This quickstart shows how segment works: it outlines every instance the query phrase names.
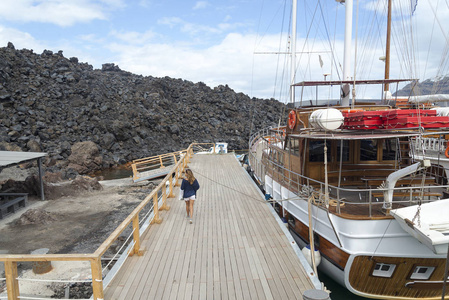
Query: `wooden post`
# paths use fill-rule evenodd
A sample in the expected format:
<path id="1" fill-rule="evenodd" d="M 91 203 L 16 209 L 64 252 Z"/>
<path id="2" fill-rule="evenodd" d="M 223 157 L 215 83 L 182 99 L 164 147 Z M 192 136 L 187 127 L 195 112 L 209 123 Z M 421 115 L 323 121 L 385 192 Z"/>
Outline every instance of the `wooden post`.
<path id="1" fill-rule="evenodd" d="M 132 250 L 131 248 L 129 255 L 131 256 L 135 254 L 136 254 L 139 256 L 140 256 L 144 253 L 142 252 L 144 251 L 140 250 L 140 243 L 139 220 L 139 216 L 137 213 L 136 215 L 133 219 L 133 235 L 134 245 Z"/>
<path id="2" fill-rule="evenodd" d="M 164 168 L 163 161 L 162 160 L 162 156 L 159 156 L 160 164 L 161 165 L 160 168 Z"/>
<path id="3" fill-rule="evenodd" d="M 176 165 L 177 163 L 177 161 L 176 154 L 173 154 L 174 162 Z"/>
<path id="4" fill-rule="evenodd" d="M 181 184 L 179 182 L 179 178 L 182 173 L 183 168 L 182 167 L 183 164 L 180 164 L 177 169 L 176 171 L 175 180 L 175 186 L 180 186 Z"/>
<path id="5" fill-rule="evenodd" d="M 135 180 L 139 178 L 137 168 L 135 163 L 134 163 L 130 166 L 132 166 L 133 176 L 133 180 Z"/>
<path id="6" fill-rule="evenodd" d="M 104 300 L 103 282 L 101 264 L 101 259 L 102 258 L 98 257 L 91 260 L 91 262 L 92 282 L 93 294 L 93 299 L 96 300 Z"/>
<path id="7" fill-rule="evenodd" d="M 167 196 L 166 189 L 166 185 L 163 185 L 162 188 L 162 205 L 159 210 L 168 210 L 166 211 L 170 210 L 170 206 L 166 204 Z"/>
<path id="8" fill-rule="evenodd" d="M 155 223 L 159 224 L 163 221 L 162 220 L 159 216 L 158 201 L 157 193 L 154 193 L 153 196 L 153 208 L 154 216 L 150 224 L 154 224 Z"/>
<path id="9" fill-rule="evenodd" d="M 17 266 L 17 262 L 7 261 L 5 261 L 4 264 L 5 268 L 6 284 L 7 288 L 8 300 L 18 300 L 19 295 L 19 286 L 17 278 L 18 276 Z"/>
<path id="10" fill-rule="evenodd" d="M 170 198 L 174 198 L 175 196 L 173 192 L 173 178 L 170 178 L 169 183 L 169 193 L 168 197 Z M 176 170 L 175 172 L 175 179 L 176 177 Z"/>

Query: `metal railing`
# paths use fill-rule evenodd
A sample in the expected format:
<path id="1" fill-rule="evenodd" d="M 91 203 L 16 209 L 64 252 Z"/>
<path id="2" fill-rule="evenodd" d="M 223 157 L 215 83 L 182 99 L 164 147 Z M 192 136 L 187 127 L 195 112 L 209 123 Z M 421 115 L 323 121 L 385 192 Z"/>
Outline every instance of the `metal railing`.
<path id="1" fill-rule="evenodd" d="M 169 210 L 170 208 L 166 199 L 174 197 L 173 187 L 179 185 L 178 180 L 189 162 L 194 152 L 193 150 L 196 144 L 192 144 L 185 150 L 180 152 L 184 153 L 170 171 L 161 182 L 128 216 L 109 236 L 99 247 L 94 253 L 82 254 L 44 254 L 40 255 L 30 254 L 14 254 L 0 255 L 0 262 L 4 262 L 5 270 L 5 278 L 0 280 L 6 281 L 7 294 L 8 300 L 26 299 L 43 299 L 36 297 L 28 297 L 20 296 L 19 281 L 27 280 L 18 276 L 18 263 L 25 262 L 78 261 L 86 261 L 90 263 L 90 269 L 91 277 L 89 281 L 92 285 L 93 299 L 97 300 L 104 299 L 104 273 L 109 266 L 102 268 L 102 263 L 103 257 L 106 252 L 127 228 L 130 233 L 128 237 L 113 258 L 106 259 L 109 261 L 117 261 L 117 255 L 123 257 L 122 264 L 127 257 L 135 254 L 140 256 L 142 253 L 140 246 L 140 237 L 148 228 L 150 224 L 160 224 L 162 220 L 159 215 L 159 210 Z M 58 282 L 78 282 L 75 280 L 58 280 Z M 50 282 L 55 280 L 45 280 Z M 142 218 L 141 222 L 138 218 Z"/>
<path id="2" fill-rule="evenodd" d="M 325 183 L 305 176 L 285 168 L 285 167 L 266 158 L 260 158 L 256 157 L 255 147 L 258 146 L 254 143 L 250 145 L 249 160 L 252 169 L 257 178 L 265 185 L 265 175 L 269 175 L 272 179 L 298 196 L 298 200 L 306 200 L 312 196 L 320 202 L 324 201 L 326 188 Z M 373 207 L 384 206 L 385 201 L 375 196 L 383 193 L 389 189 L 380 187 L 374 188 L 362 187 L 354 189 L 327 184 L 328 192 L 332 200 L 336 201 L 337 213 L 340 213 L 340 207 L 343 205 L 368 205 L 368 217 L 373 217 Z M 436 196 L 425 196 L 432 194 L 437 194 L 449 188 L 449 185 L 427 185 L 423 186 L 417 186 L 397 187 L 393 189 L 395 195 L 401 195 L 404 200 L 394 200 L 395 204 L 409 205 L 416 204 L 417 200 L 423 203 L 438 200 Z M 260 137 L 263 142 L 263 137 L 267 131 L 260 131 L 261 135 L 252 137 L 253 143 Z M 283 200 L 280 195 L 272 195 L 275 200 Z"/>

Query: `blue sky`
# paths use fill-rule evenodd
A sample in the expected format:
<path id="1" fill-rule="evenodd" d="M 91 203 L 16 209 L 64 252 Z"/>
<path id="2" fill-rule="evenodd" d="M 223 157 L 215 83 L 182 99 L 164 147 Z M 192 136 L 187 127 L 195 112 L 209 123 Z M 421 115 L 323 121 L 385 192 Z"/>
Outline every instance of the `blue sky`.
<path id="1" fill-rule="evenodd" d="M 284 97 L 280 90 L 288 85 L 275 78 L 288 77 L 282 70 L 285 63 L 285 55 L 253 54 L 257 52 L 286 52 L 288 27 L 290 19 L 290 3 L 283 0 L 213 0 L 204 1 L 154 0 L 129 1 L 121 0 L 0 0 L 0 46 L 5 46 L 9 40 L 19 49 L 26 48 L 41 53 L 45 48 L 54 51 L 62 50 L 66 57 L 77 56 L 81 62 L 87 62 L 100 69 L 103 63 L 114 63 L 124 70 L 139 74 L 160 77 L 167 76 L 189 80 L 195 82 L 201 81 L 212 87 L 222 84 L 227 84 L 236 91 L 263 98 Z M 404 56 L 404 25 L 397 24 L 394 35 L 393 61 L 402 64 L 392 69 L 392 77 L 416 77 L 422 80 L 439 75 L 445 75 L 448 69 L 444 57 L 449 25 L 448 3 L 442 0 L 420 0 L 410 24 L 416 36 L 409 45 L 414 50 Z M 298 1 L 298 50 L 312 53 L 301 55 L 298 64 L 298 80 L 321 80 L 326 73 L 334 79 L 338 79 L 337 70 L 342 62 L 341 54 L 343 38 L 340 19 L 344 14 L 344 7 L 333 0 L 309 1 Z M 361 0 L 359 6 L 359 19 L 357 72 L 364 78 L 381 78 L 384 64 L 377 59 L 383 55 L 384 37 L 385 0 Z M 410 7 L 409 0 L 394 0 L 396 12 Z M 336 63 L 331 62 L 330 46 L 336 50 Z M 354 25 L 357 8 L 354 0 Z M 316 21 L 313 26 L 308 27 L 312 20 Z M 319 62 L 319 55 L 323 63 L 322 68 Z M 306 36 L 310 42 L 304 45 Z"/>

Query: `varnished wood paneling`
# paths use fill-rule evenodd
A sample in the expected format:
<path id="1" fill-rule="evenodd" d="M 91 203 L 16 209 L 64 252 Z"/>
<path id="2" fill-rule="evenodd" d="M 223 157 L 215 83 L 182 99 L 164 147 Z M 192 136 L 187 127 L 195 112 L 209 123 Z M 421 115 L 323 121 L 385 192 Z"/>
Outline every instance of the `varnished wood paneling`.
<path id="1" fill-rule="evenodd" d="M 442 290 L 415 287 L 411 288 L 405 286 L 407 282 L 420 281 L 423 280 L 411 280 L 410 276 L 416 266 L 434 266 L 435 269 L 428 281 L 442 281 L 444 276 L 445 259 L 417 258 L 372 257 L 364 256 L 357 256 L 354 260 L 351 266 L 349 276 L 349 281 L 351 285 L 355 290 L 372 295 L 384 295 L 386 299 L 393 299 L 399 297 L 441 299 Z M 391 278 L 376 277 L 372 275 L 373 270 L 376 263 L 396 264 L 396 268 Z"/>

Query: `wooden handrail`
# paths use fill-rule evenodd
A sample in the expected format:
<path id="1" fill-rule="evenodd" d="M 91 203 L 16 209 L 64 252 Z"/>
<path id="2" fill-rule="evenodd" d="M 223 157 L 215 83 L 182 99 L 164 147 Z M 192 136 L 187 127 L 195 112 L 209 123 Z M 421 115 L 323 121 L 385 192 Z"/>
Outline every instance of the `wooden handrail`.
<path id="1" fill-rule="evenodd" d="M 186 150 L 175 152 L 180 153 L 186 153 L 174 166 L 161 182 L 127 217 L 109 236 L 97 249 L 94 253 L 86 254 L 46 254 L 42 255 L 24 254 L 16 254 L 0 255 L 0 261 L 5 262 L 5 270 L 8 296 L 8 300 L 16 300 L 20 298 L 20 294 L 18 282 L 17 262 L 60 261 L 90 261 L 91 265 L 91 269 L 93 293 L 93 299 L 98 300 L 104 298 L 101 259 L 102 255 L 110 248 L 112 244 L 128 226 L 132 223 L 133 229 L 133 238 L 134 244 L 130 254 L 142 254 L 140 247 L 140 238 L 139 213 L 152 199 L 154 204 L 153 210 L 154 216 L 154 223 L 160 223 L 161 219 L 158 216 L 158 192 L 161 190 L 163 203 L 160 209 L 169 209 L 165 202 L 167 197 L 173 197 L 173 185 L 177 185 L 180 176 L 187 165 L 192 154 L 193 156 L 193 147 L 197 144 L 193 143 Z M 169 182 L 169 195 L 167 196 L 166 182 Z M 175 177 L 173 181 L 172 177 L 173 173 Z M 172 153 L 167 155 L 173 155 Z"/>
<path id="2" fill-rule="evenodd" d="M 133 173 L 133 180 L 137 180 L 141 177 L 140 173 L 146 170 L 158 169 L 159 168 L 164 168 L 164 162 L 167 166 L 167 161 L 173 159 L 176 165 L 177 161 L 176 156 L 182 156 L 182 154 L 186 152 L 186 150 L 183 150 L 154 156 L 135 160 L 134 159 L 131 166 Z"/>

